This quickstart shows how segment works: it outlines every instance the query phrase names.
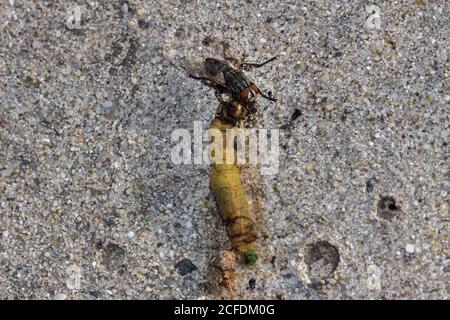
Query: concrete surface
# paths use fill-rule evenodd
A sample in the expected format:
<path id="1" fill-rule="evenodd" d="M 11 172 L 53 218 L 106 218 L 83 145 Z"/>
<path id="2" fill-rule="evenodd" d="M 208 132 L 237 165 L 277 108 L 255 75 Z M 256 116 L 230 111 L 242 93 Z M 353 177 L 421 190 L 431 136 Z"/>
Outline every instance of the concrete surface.
<path id="1" fill-rule="evenodd" d="M 184 1 L 1 1 L 0 14 L 0 299 L 124 299 L 222 298 L 210 281 L 211 263 L 219 250 L 230 246 L 209 188 L 209 167 L 205 165 L 175 165 L 170 162 L 171 132 L 177 128 L 193 129 L 193 121 L 200 121 L 207 128 L 217 105 L 213 92 L 172 66 L 171 41 L 177 37 L 197 40 L 209 34 L 226 38 L 239 54 L 246 53 L 253 61 L 279 55 L 276 62 L 248 73 L 261 87 L 272 91 L 280 100 L 274 105 L 260 98 L 256 124 L 261 128 L 283 128 L 279 174 L 261 177 L 258 183 L 263 190 L 261 215 L 267 235 L 257 241 L 261 259 L 253 269 L 240 266 L 238 292 L 241 298 L 304 299 L 449 299 L 449 179 L 448 154 L 450 85 L 449 78 L 449 2 L 432 0 L 384 1 L 375 12 L 366 1 Z M 69 16 L 77 16 L 77 5 L 81 13 L 80 24 Z"/>

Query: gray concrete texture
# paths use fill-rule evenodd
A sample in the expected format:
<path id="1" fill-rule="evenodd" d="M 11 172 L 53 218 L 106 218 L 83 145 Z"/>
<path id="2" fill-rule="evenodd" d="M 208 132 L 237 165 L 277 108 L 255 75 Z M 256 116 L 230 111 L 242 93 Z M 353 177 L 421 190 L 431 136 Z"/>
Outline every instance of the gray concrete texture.
<path id="1" fill-rule="evenodd" d="M 172 130 L 182 128 L 192 129 L 195 120 L 207 129 L 218 104 L 213 92 L 175 67 L 178 39 L 194 45 L 207 34 L 227 39 L 237 54 L 257 62 L 278 54 L 277 61 L 247 73 L 262 88 L 271 91 L 280 99 L 275 103 L 259 98 L 255 126 L 270 129 L 281 128 L 279 173 L 271 176 L 259 176 L 253 183 L 261 188 L 261 234 L 256 247 L 261 257 L 255 267 L 245 267 L 239 259 L 238 297 L 246 299 L 449 299 L 449 177 L 448 158 L 450 85 L 449 32 L 450 20 L 449 1 L 425 0 L 381 1 L 372 9 L 367 1 L 237 1 L 39 1 L 3 0 L 0 5 L 0 299 L 122 299 L 222 298 L 213 281 L 211 264 L 220 249 L 230 248 L 229 240 L 209 187 L 209 165 L 174 165 L 170 159 Z"/>

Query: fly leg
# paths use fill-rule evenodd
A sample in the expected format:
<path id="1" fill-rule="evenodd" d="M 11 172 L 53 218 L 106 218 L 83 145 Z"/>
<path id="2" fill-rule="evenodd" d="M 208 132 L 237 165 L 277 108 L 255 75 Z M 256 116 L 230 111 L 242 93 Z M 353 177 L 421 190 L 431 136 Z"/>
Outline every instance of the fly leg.
<path id="1" fill-rule="evenodd" d="M 248 115 L 254 114 L 257 110 L 255 106 L 255 103 L 245 103 L 247 104 L 242 104 L 242 105 L 245 109 Z"/>
<path id="2" fill-rule="evenodd" d="M 272 101 L 277 101 L 277 99 L 272 96 L 272 92 L 270 90 L 267 95 L 260 89 L 259 88 L 255 83 L 251 83 L 251 86 L 254 91 L 259 94 L 266 99 Z"/>
<path id="3" fill-rule="evenodd" d="M 277 101 L 277 99 L 272 97 L 272 95 L 270 91 L 269 90 L 268 95 L 265 94 L 261 91 L 259 92 L 261 96 L 268 100 L 273 101 Z"/>
<path id="4" fill-rule="evenodd" d="M 263 66 L 275 60 L 277 57 L 275 56 L 261 63 L 256 63 L 244 62 L 240 63 L 240 67 L 242 68 L 246 68 L 251 67 L 258 68 Z"/>

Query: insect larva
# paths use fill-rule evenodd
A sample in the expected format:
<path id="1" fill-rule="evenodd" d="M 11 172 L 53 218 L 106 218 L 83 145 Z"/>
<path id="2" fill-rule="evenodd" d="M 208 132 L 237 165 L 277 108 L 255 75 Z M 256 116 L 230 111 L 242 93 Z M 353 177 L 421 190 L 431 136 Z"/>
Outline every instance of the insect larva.
<path id="1" fill-rule="evenodd" d="M 241 177 L 239 168 L 235 163 L 229 164 L 225 162 L 227 153 L 236 153 L 232 144 L 228 145 L 226 142 L 226 130 L 235 129 L 234 125 L 230 125 L 220 118 L 216 117 L 211 124 L 210 128 L 219 130 L 222 134 L 223 144 L 222 163 L 217 163 L 213 160 L 210 178 L 210 186 L 215 197 L 219 211 L 226 223 L 226 229 L 233 247 L 242 254 L 246 264 L 252 264 L 256 262 L 257 256 L 254 247 L 254 242 L 257 237 L 255 227 L 255 222 L 250 214 L 250 210 L 245 190 L 241 182 Z"/>

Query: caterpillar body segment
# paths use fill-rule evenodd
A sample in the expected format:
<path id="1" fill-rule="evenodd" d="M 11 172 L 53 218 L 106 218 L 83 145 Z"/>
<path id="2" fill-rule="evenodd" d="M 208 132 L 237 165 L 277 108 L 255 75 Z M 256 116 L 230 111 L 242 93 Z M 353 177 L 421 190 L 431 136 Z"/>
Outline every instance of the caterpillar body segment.
<path id="1" fill-rule="evenodd" d="M 226 142 L 226 130 L 236 130 L 235 124 L 224 119 L 219 116 L 212 121 L 210 129 L 218 129 L 222 136 L 223 146 L 222 157 L 219 156 L 220 161 L 213 157 L 210 179 L 210 186 L 215 198 L 220 213 L 226 223 L 226 229 L 230 239 L 233 248 L 242 254 L 246 264 L 252 264 L 257 260 L 257 256 L 254 250 L 254 242 L 257 237 L 255 226 L 255 220 L 251 214 L 245 189 L 241 181 L 240 170 L 236 163 L 226 163 L 226 156 L 231 153 L 235 154 L 234 144 Z"/>

